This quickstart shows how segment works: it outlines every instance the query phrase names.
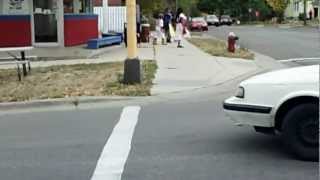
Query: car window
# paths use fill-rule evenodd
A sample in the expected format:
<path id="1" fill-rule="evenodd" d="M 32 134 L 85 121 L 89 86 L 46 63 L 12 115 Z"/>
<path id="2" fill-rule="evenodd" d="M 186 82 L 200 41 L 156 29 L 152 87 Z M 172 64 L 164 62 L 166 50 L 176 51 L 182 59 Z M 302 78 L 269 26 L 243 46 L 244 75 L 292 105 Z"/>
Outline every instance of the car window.
<path id="1" fill-rule="evenodd" d="M 214 19 L 218 18 L 214 15 L 211 15 L 206 17 L 209 19 Z"/>
<path id="2" fill-rule="evenodd" d="M 198 17 L 196 18 L 192 18 L 193 23 L 194 22 L 199 21 L 204 21 L 204 18 L 202 17 Z"/>

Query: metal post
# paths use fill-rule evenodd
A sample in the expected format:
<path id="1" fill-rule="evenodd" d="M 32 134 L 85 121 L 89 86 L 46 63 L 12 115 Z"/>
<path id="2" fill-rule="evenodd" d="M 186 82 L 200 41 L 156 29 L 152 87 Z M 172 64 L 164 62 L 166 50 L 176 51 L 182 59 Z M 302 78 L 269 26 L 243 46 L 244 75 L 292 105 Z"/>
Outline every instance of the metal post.
<path id="1" fill-rule="evenodd" d="M 124 83 L 127 84 L 134 84 L 141 83 L 141 72 L 140 61 L 138 57 L 137 42 L 137 34 L 136 36 L 137 31 L 137 27 L 136 18 L 137 14 L 136 10 L 136 0 L 128 0 L 126 1 L 127 11 L 127 34 L 128 56 L 126 60 L 125 59 L 124 72 Z"/>
<path id="2" fill-rule="evenodd" d="M 17 63 L 17 70 L 18 80 L 21 81 L 22 80 L 21 75 L 19 63 Z"/>
<path id="3" fill-rule="evenodd" d="M 27 76 L 27 70 L 26 63 L 24 63 L 22 64 L 23 70 L 23 75 L 26 76 Z M 23 51 L 21 51 L 21 61 L 25 62 L 26 60 L 25 56 L 25 52 Z"/>

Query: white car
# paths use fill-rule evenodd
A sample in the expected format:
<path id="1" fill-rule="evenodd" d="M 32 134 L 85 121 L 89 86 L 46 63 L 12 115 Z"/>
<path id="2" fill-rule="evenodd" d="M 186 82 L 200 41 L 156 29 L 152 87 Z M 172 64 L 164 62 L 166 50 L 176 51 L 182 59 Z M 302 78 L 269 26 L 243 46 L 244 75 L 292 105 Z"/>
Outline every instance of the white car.
<path id="1" fill-rule="evenodd" d="M 237 125 L 246 125 L 253 126 L 257 132 L 277 134 L 278 132 L 282 135 L 283 141 L 287 148 L 299 158 L 305 160 L 318 161 L 319 155 L 319 68 L 318 64 L 313 66 L 308 66 L 285 69 L 267 73 L 253 77 L 241 83 L 235 97 L 232 97 L 226 100 L 223 105 L 227 115 L 233 119 Z"/>
<path id="2" fill-rule="evenodd" d="M 215 15 L 207 15 L 206 17 L 206 21 L 208 25 L 212 25 L 219 26 L 220 25 L 220 21 L 218 17 Z"/>

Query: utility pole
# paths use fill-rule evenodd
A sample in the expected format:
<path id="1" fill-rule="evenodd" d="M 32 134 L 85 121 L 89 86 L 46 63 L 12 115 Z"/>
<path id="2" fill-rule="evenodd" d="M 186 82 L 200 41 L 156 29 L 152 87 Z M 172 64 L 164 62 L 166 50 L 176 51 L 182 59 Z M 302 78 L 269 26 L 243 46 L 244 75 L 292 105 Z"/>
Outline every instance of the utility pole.
<path id="1" fill-rule="evenodd" d="M 304 24 L 306 27 L 307 23 L 307 0 L 303 0 L 304 2 Z"/>
<path id="2" fill-rule="evenodd" d="M 128 46 L 127 48 L 128 52 L 128 56 L 126 60 L 125 59 L 124 72 L 124 83 L 127 84 L 136 84 L 141 83 L 141 72 L 140 61 L 138 57 L 137 42 L 137 38 L 136 33 L 137 25 L 136 21 L 137 17 L 136 0 L 126 0 L 127 14 L 127 42 Z"/>

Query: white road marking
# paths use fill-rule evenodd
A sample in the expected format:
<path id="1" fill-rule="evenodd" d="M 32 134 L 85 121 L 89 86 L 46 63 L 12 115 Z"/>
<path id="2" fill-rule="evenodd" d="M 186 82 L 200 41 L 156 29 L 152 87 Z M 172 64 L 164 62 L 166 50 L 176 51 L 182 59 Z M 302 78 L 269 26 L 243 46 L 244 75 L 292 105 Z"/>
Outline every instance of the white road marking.
<path id="1" fill-rule="evenodd" d="M 101 154 L 99 159 L 95 170 L 92 176 L 91 180 L 121 180 L 122 173 L 129 154 L 131 149 L 131 143 L 136 125 L 137 125 L 139 113 L 142 107 L 136 106 L 130 106 L 124 108 L 118 123 L 114 128 L 112 133 L 109 138 Z"/>
<path id="2" fill-rule="evenodd" d="M 294 62 L 309 61 L 316 60 L 320 60 L 320 57 L 314 57 L 312 58 L 297 58 L 293 59 L 281 60 L 278 61 L 282 62 Z"/>

